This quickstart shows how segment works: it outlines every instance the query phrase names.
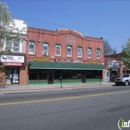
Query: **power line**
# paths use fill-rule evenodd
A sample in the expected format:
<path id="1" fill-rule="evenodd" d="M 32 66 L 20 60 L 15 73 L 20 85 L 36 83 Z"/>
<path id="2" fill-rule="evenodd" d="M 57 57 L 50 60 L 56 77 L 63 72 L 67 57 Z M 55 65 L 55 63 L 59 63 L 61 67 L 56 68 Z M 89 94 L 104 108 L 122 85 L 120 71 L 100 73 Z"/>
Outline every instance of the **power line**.
<path id="1" fill-rule="evenodd" d="M 43 21 L 39 20 L 41 21 L 38 20 L 27 18 L 25 18 L 23 19 L 32 20 L 30 21 L 34 20 L 33 21 L 43 23 L 52 25 L 61 26 L 65 26 L 65 27 L 73 30 L 73 28 L 83 30 L 88 32 L 89 31 L 102 34 L 110 35 L 123 37 L 127 37 L 129 36 L 119 35 L 121 34 L 117 35 L 119 34 L 114 34 L 106 32 L 102 32 L 98 31 L 85 29 L 76 27 L 72 27 L 67 25 L 60 24 L 49 22 Z M 25 20 L 25 22 L 26 22 L 26 21 Z"/>

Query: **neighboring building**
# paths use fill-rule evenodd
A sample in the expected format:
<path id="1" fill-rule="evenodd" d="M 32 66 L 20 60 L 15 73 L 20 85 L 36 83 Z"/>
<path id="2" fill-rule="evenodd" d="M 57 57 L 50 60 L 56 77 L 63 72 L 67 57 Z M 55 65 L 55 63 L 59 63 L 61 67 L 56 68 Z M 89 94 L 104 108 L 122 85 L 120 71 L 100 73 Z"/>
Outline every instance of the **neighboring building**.
<path id="1" fill-rule="evenodd" d="M 29 27 L 28 30 L 27 39 L 27 51 L 26 49 L 27 57 L 27 61 L 28 67 L 27 76 L 28 82 L 30 82 L 37 83 L 38 81 L 42 83 L 56 83 L 59 79 L 60 76 L 65 81 L 69 80 L 74 81 L 79 81 L 83 83 L 87 82 L 87 79 L 94 79 L 99 78 L 101 77 L 104 81 L 104 51 L 103 38 L 96 38 L 84 36 L 80 33 L 76 31 L 67 29 L 59 29 L 56 31 L 47 30 Z"/>
<path id="2" fill-rule="evenodd" d="M 106 68 L 106 74 L 105 78 L 106 76 L 105 80 L 109 82 L 110 81 L 114 81 L 115 79 L 115 78 L 119 77 L 123 74 L 127 73 L 128 69 L 126 72 L 125 68 L 125 64 L 124 66 L 121 61 L 120 62 L 118 57 L 122 54 L 120 53 L 116 54 L 114 54 L 105 56 L 104 59 L 105 64 L 104 64 Z"/>
<path id="3" fill-rule="evenodd" d="M 10 44 L 10 52 L 7 54 L 4 53 L 4 48 L 8 45 L 5 43 L 3 48 L 3 52 L 0 52 L 0 59 L 1 65 L 2 63 L 5 67 L 5 68 L 0 70 L 1 79 L 3 83 L 8 84 L 16 84 L 25 85 L 26 83 L 26 77 L 22 76 L 25 75 L 27 70 L 25 69 L 27 69 L 26 64 L 26 48 L 27 32 L 27 24 L 22 20 L 20 20 L 14 19 L 14 28 L 16 28 L 20 31 L 21 39 L 17 40 L 19 41 L 14 41 L 14 42 Z M 13 25 L 10 25 L 10 29 L 12 26 Z M 6 43 L 6 40 L 5 41 Z"/>

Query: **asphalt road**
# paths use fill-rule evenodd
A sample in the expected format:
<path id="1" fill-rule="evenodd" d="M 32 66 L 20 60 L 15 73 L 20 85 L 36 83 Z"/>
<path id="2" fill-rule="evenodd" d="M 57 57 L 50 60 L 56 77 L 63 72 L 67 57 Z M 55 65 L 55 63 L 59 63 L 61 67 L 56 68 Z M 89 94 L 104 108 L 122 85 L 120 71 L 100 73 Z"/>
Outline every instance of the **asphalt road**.
<path id="1" fill-rule="evenodd" d="M 26 93 L 20 93 L 8 94 L 0 95 L 0 130 L 119 130 L 117 125 L 118 121 L 122 118 L 126 121 L 130 120 L 130 86 L 110 86 L 112 87 L 91 88 L 81 89 L 65 90 L 40 92 Z M 123 128 L 126 129 L 128 128 Z"/>

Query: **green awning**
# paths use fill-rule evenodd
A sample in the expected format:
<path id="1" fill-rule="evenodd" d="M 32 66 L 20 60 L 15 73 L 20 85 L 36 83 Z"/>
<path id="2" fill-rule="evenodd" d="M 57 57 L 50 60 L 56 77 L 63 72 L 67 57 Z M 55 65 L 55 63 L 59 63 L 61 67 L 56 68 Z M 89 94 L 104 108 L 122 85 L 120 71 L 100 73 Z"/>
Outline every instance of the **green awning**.
<path id="1" fill-rule="evenodd" d="M 102 65 L 100 64 L 91 64 L 77 63 L 65 63 L 61 62 L 63 63 L 57 62 L 44 62 L 30 61 L 29 64 L 29 68 L 32 69 L 48 69 L 63 70 L 102 70 L 106 68 Z"/>

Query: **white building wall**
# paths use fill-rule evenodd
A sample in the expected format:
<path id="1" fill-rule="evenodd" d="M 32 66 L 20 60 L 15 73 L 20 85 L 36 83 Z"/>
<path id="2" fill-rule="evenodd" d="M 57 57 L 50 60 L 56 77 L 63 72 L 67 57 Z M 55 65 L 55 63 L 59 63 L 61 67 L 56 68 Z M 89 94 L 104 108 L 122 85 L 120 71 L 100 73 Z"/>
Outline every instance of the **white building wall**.
<path id="1" fill-rule="evenodd" d="M 14 21 L 14 23 L 9 25 L 9 26 L 12 30 L 13 27 L 13 29 L 18 29 L 21 34 L 23 35 L 27 35 L 27 23 L 26 25 L 25 21 L 16 19 L 12 20 Z M 15 31 L 16 31 L 17 30 L 15 30 Z"/>
<path id="2" fill-rule="evenodd" d="M 26 23 L 24 22 L 26 21 L 16 19 L 12 20 L 14 21 L 14 23 L 9 25 L 9 28 L 13 30 L 14 30 L 15 33 L 17 29 L 19 33 L 20 31 L 21 36 L 25 37 L 21 40 L 20 39 L 19 47 L 20 47 L 19 51 L 20 49 L 19 53 L 26 53 L 26 44 L 27 34 L 27 30 L 28 28 Z M 5 50 L 6 44 L 6 42 L 3 46 L 3 52 Z M 13 48 L 13 44 L 12 42 L 12 46 Z M 13 49 L 12 50 L 13 52 Z"/>

